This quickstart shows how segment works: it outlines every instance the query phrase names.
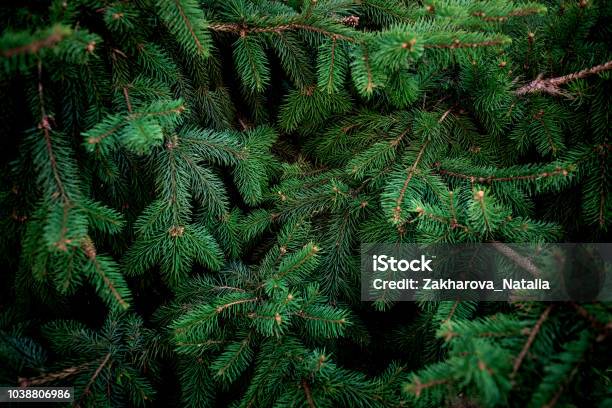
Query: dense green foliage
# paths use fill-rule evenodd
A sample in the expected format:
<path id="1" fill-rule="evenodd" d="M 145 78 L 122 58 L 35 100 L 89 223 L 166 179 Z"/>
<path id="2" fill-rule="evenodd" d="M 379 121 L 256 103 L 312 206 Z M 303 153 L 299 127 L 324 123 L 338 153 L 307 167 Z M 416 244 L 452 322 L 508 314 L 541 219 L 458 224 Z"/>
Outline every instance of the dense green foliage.
<path id="1" fill-rule="evenodd" d="M 361 242 L 604 242 L 612 224 L 610 120 L 612 3 L 601 0 L 523 2 L 460 0 L 413 1 L 405 0 L 134 0 L 43 0 L 0 5 L 0 110 L 3 154 L 0 187 L 2 270 L 0 312 L 0 382 L 4 385 L 74 385 L 79 406 L 381 407 L 420 406 L 590 406 L 611 404 L 609 335 L 612 312 L 609 304 L 432 302 L 416 303 L 360 302 L 359 246 Z"/>

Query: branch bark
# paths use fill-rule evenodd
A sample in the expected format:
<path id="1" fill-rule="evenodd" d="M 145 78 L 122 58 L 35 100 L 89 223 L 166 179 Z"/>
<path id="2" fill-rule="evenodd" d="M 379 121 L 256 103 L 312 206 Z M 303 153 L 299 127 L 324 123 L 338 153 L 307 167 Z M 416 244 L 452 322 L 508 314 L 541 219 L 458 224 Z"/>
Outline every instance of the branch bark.
<path id="1" fill-rule="evenodd" d="M 545 79 L 542 79 L 543 75 L 541 74 L 534 80 L 518 89 L 514 93 L 520 96 L 530 93 L 536 93 L 540 92 L 555 95 L 563 95 L 567 97 L 568 93 L 559 88 L 560 86 L 576 79 L 580 79 L 612 69 L 612 61 L 607 62 L 596 66 L 563 76 Z"/>
<path id="2" fill-rule="evenodd" d="M 61 380 L 68 377 L 78 373 L 82 371 L 88 367 L 90 363 L 86 363 L 81 365 L 67 368 L 60 371 L 59 372 L 49 373 L 36 377 L 28 378 L 22 377 L 18 377 L 19 387 L 38 386 L 51 382 Z"/>
<path id="3" fill-rule="evenodd" d="M 548 317 L 554 305 L 550 305 L 543 312 L 538 320 L 530 332 L 529 336 L 525 344 L 517 358 L 514 363 L 513 369 L 511 377 L 514 377 L 518 371 L 529 349 L 533 343 L 544 322 Z"/>
<path id="4" fill-rule="evenodd" d="M 507 245 L 503 243 L 494 241 L 495 242 L 491 242 L 495 249 L 504 255 L 511 260 L 517 265 L 529 272 L 532 276 L 536 278 L 541 278 L 542 274 L 538 267 L 529 259 L 524 257 L 515 251 Z"/>
<path id="5" fill-rule="evenodd" d="M 310 388 L 307 381 L 304 378 L 302 381 L 302 385 L 308 404 L 310 408 L 316 408 L 311 393 Z"/>

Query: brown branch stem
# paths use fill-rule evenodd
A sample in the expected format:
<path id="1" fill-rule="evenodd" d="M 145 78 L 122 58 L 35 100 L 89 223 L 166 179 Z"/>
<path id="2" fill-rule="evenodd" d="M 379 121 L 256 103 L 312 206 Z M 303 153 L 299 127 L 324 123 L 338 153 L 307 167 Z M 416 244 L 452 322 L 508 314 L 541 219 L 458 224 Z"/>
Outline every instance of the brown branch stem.
<path id="1" fill-rule="evenodd" d="M 542 276 L 542 273 L 536 265 L 532 263 L 530 259 L 524 257 L 505 244 L 501 242 L 492 242 L 493 247 L 498 251 L 514 262 L 517 265 L 529 272 L 533 277 L 538 278 Z"/>
<path id="2" fill-rule="evenodd" d="M 319 33 L 325 36 L 350 42 L 357 42 L 356 39 L 342 34 L 334 33 L 318 27 L 306 24 L 298 23 L 294 23 L 284 24 L 276 26 L 263 28 L 261 27 L 250 27 L 246 25 L 234 23 L 213 23 L 208 26 L 209 29 L 220 32 L 230 32 L 237 33 L 244 37 L 248 33 L 263 33 L 270 32 L 279 34 L 284 31 L 293 30 L 302 30 Z"/>
<path id="3" fill-rule="evenodd" d="M 37 386 L 51 382 L 63 379 L 78 373 L 89 366 L 89 363 L 87 363 L 77 366 L 69 367 L 57 372 L 52 373 L 48 373 L 40 376 L 30 378 L 18 377 L 19 387 Z"/>
<path id="4" fill-rule="evenodd" d="M 605 63 L 573 73 L 562 76 L 545 79 L 542 79 L 542 74 L 529 83 L 517 89 L 514 93 L 519 96 L 531 93 L 543 92 L 553 95 L 563 95 L 566 93 L 558 87 L 576 79 L 580 79 L 612 69 L 612 60 Z"/>
<path id="5" fill-rule="evenodd" d="M 316 406 L 314 403 L 311 393 L 310 387 L 305 379 L 303 379 L 302 382 L 302 386 L 304 390 L 308 404 L 310 408 L 316 408 Z"/>
<path id="6" fill-rule="evenodd" d="M 64 34 L 58 26 L 49 36 L 43 39 L 31 42 L 31 43 L 17 47 L 5 50 L 0 51 L 0 56 L 8 58 L 21 54 L 36 54 L 40 49 L 52 47 L 63 39 L 66 35 L 65 32 Z"/>
<path id="7" fill-rule="evenodd" d="M 521 351 L 516 359 L 514 363 L 512 372 L 511 377 L 514 377 L 518 371 L 527 353 L 534 341 L 544 322 L 548 317 L 554 305 L 549 305 L 544 311 L 530 332 L 527 340 Z"/>

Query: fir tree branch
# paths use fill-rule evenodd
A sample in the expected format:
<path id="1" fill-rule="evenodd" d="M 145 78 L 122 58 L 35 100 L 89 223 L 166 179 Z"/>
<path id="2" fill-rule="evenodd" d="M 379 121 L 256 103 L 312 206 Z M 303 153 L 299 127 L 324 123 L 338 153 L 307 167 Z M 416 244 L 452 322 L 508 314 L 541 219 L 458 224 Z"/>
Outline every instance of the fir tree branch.
<path id="1" fill-rule="evenodd" d="M 182 235 L 184 228 L 181 218 L 180 213 L 181 209 L 178 201 L 177 180 L 178 175 L 177 172 L 177 162 L 174 148 L 171 143 L 167 145 L 168 157 L 168 164 L 171 166 L 168 170 L 170 181 L 170 197 L 166 197 L 170 206 L 173 208 L 172 219 L 173 225 L 169 231 L 171 236 L 178 236 Z M 173 228 L 182 228 L 182 230 L 176 229 L 176 234 L 173 235 Z"/>
<path id="2" fill-rule="evenodd" d="M 289 274 L 294 271 L 297 270 L 311 258 L 316 255 L 319 251 L 321 249 L 315 245 L 313 245 L 310 251 L 301 259 L 297 263 L 293 265 L 282 273 L 277 274 L 275 277 L 277 279 L 281 279 Z"/>
<path id="3" fill-rule="evenodd" d="M 425 216 L 441 223 L 449 225 L 451 229 L 460 228 L 465 232 L 473 232 L 470 228 L 465 225 L 458 223 L 455 218 L 450 219 L 436 215 L 427 211 L 421 207 L 418 207 L 414 210 L 418 213 L 418 217 Z M 408 222 L 413 222 L 417 219 L 414 219 Z"/>
<path id="4" fill-rule="evenodd" d="M 222 312 L 224 310 L 230 307 L 235 305 L 244 303 L 255 302 L 259 300 L 258 296 L 253 298 L 245 299 L 238 300 L 221 305 L 216 307 L 216 313 L 218 314 Z"/>
<path id="5" fill-rule="evenodd" d="M 102 134 L 97 136 L 91 136 L 87 138 L 87 143 L 92 144 L 98 144 L 103 140 L 108 137 L 112 135 L 121 128 L 125 124 L 124 122 L 120 122 L 119 124 L 111 128 Z"/>
<path id="6" fill-rule="evenodd" d="M 336 53 L 336 44 L 337 40 L 336 37 L 332 37 L 332 41 L 331 50 L 330 65 L 327 76 L 327 82 L 326 86 L 328 90 L 333 88 L 333 82 L 335 65 Z"/>
<path id="7" fill-rule="evenodd" d="M 544 172 L 540 173 L 516 176 L 501 177 L 489 176 L 484 177 L 471 174 L 467 174 L 450 171 L 440 168 L 442 164 L 439 162 L 434 163 L 435 172 L 441 175 L 446 175 L 452 177 L 464 179 L 468 180 L 473 183 L 477 182 L 480 183 L 492 184 L 494 182 L 509 182 L 521 180 L 533 180 L 561 175 L 566 177 L 573 168 L 574 167 L 563 168 L 559 167 L 549 172 Z"/>
<path id="8" fill-rule="evenodd" d="M 408 169 L 406 177 L 402 187 L 396 200 L 396 205 L 393 211 L 393 217 L 396 222 L 399 222 L 401 218 L 401 205 L 403 201 L 406 191 L 411 180 L 415 173 L 417 167 L 420 161 L 425 149 L 430 141 L 423 142 L 423 144 L 413 164 Z"/>
<path id="9" fill-rule="evenodd" d="M 53 148 L 51 137 L 51 125 L 46 111 L 44 99 L 44 93 L 42 81 L 42 62 L 39 58 L 37 66 L 38 78 L 38 95 L 41 115 L 41 119 L 38 128 L 42 129 L 47 153 L 52 172 L 58 192 L 52 194 L 60 196 L 62 203 L 62 212 L 61 233 L 60 238 L 53 244 L 62 251 L 67 251 L 67 245 L 71 241 L 65 237 L 68 233 L 68 227 L 67 227 L 70 209 L 73 207 L 73 204 L 68 196 L 63 182 L 61 178 L 56 157 Z"/>
<path id="10" fill-rule="evenodd" d="M 38 74 L 38 92 L 41 115 L 41 119 L 38 127 L 43 131 L 46 147 L 55 181 L 62 199 L 67 206 L 69 201 L 62 181 L 59 172 L 56 159 L 53 150 L 50 133 L 51 128 L 48 115 L 47 115 L 45 107 L 42 80 L 42 63 L 39 58 L 37 66 Z"/>
<path id="11" fill-rule="evenodd" d="M 398 196 L 396 200 L 396 205 L 393 211 L 393 218 L 395 222 L 399 222 L 401 218 L 401 206 L 409 184 L 416 171 L 418 165 L 425 150 L 429 143 L 429 139 L 424 142 L 412 166 L 408 169 L 406 178 Z M 445 111 L 438 121 L 439 124 L 443 122 L 451 112 L 453 108 L 452 107 Z"/>
<path id="12" fill-rule="evenodd" d="M 4 50 L 0 50 L 0 56 L 8 58 L 22 54 L 35 54 L 42 49 L 52 47 L 58 43 L 71 33 L 60 26 L 55 26 L 50 35 L 42 39 L 34 41 L 28 44 L 13 48 Z"/>
<path id="13" fill-rule="evenodd" d="M 220 286 L 217 286 L 213 287 L 213 289 L 218 290 L 229 290 L 241 292 L 246 292 L 245 290 L 241 288 L 224 285 Z"/>
<path id="14" fill-rule="evenodd" d="M 169 115 L 174 113 L 179 114 L 183 113 L 186 109 L 185 105 L 181 104 L 179 107 L 173 108 L 152 112 L 137 112 L 127 115 L 126 119 L 130 120 L 131 119 L 135 119 L 147 116 L 147 117 L 164 116 Z"/>
<path id="15" fill-rule="evenodd" d="M 570 373 L 570 374 L 566 380 L 559 388 L 551 400 L 541 408 L 553 408 L 557 404 L 558 400 L 563 393 L 567 384 L 569 384 L 573 378 L 578 372 L 578 370 L 580 366 L 580 361 L 579 364 L 576 364 Z"/>
<path id="16" fill-rule="evenodd" d="M 455 301 L 448 315 L 445 319 L 441 324 L 442 325 L 450 321 L 452 318 L 456 310 L 459 303 L 458 299 L 457 301 Z"/>
<path id="17" fill-rule="evenodd" d="M 94 244 L 90 237 L 86 235 L 82 241 L 81 246 L 84 252 L 87 257 L 91 262 L 97 274 L 102 278 L 105 285 L 111 292 L 113 296 L 121 306 L 126 309 L 130 306 L 123 298 L 113 283 L 104 271 L 97 258 L 97 252 Z"/>
<path id="18" fill-rule="evenodd" d="M 367 1 L 362 1 L 361 5 L 371 8 L 377 9 L 382 13 L 387 14 L 400 21 L 408 23 L 412 21 L 411 19 L 404 15 L 399 14 L 394 6 L 393 8 L 394 3 L 382 2 L 386 5 L 389 5 L 389 7 L 383 7 L 382 5 L 375 2 Z"/>
<path id="19" fill-rule="evenodd" d="M 19 377 L 18 382 L 20 387 L 37 386 L 51 382 L 64 379 L 73 375 L 77 374 L 87 368 L 91 363 L 86 363 L 78 366 L 70 367 L 54 373 L 49 373 L 36 377 L 29 378 Z"/>
<path id="20" fill-rule="evenodd" d="M 203 46 L 198 38 L 198 37 L 194 31 L 194 30 L 190 21 L 187 17 L 179 0 L 174 0 L 177 8 L 183 21 L 189 32 L 196 45 L 201 54 L 204 51 Z"/>
<path id="21" fill-rule="evenodd" d="M 484 192 L 483 190 L 478 190 L 474 196 L 475 200 L 479 203 L 479 206 L 482 212 L 482 216 L 485 224 L 486 230 L 491 231 L 489 218 L 485 207 Z"/>
<path id="22" fill-rule="evenodd" d="M 505 244 L 501 242 L 495 241 L 491 243 L 495 249 L 513 261 L 517 265 L 529 272 L 533 277 L 538 278 L 542 276 L 542 274 L 538 267 L 534 264 L 528 259 L 522 256 Z"/>
<path id="23" fill-rule="evenodd" d="M 94 373 L 85 387 L 82 395 L 80 399 L 81 402 L 89 393 L 89 389 L 108 362 L 111 356 L 111 352 L 108 352 L 100 364 L 97 368 Z M 81 406 L 77 402 L 76 407 Z"/>
<path id="24" fill-rule="evenodd" d="M 571 304 L 573 308 L 575 308 L 578 314 L 585 319 L 590 322 L 593 327 L 598 330 L 601 331 L 605 334 L 612 330 L 612 321 L 606 322 L 605 323 L 599 320 L 594 316 L 587 311 L 582 305 L 572 302 Z"/>
<path id="25" fill-rule="evenodd" d="M 528 351 L 533 343 L 544 322 L 548 317 L 554 305 L 550 305 L 545 309 L 536 323 L 529 333 L 529 336 L 521 351 L 517 357 L 514 363 L 512 372 L 511 377 L 515 376 L 521 366 L 523 361 L 526 356 Z"/>
<path id="26" fill-rule="evenodd" d="M 195 0 L 159 0 L 156 2 L 159 10 L 159 14 L 166 24 L 171 33 L 175 36 L 176 40 L 182 47 L 188 57 L 194 56 L 205 57 L 209 56 L 210 39 L 206 30 L 207 21 L 205 19 L 204 13 L 199 2 Z"/>
<path id="27" fill-rule="evenodd" d="M 492 22 L 503 22 L 512 17 L 522 17 L 540 13 L 543 11 L 542 7 L 527 7 L 513 10 L 508 13 L 504 15 L 498 15 L 494 16 L 488 15 L 484 12 L 473 12 L 472 16 L 481 18 L 483 21 Z"/>
<path id="28" fill-rule="evenodd" d="M 363 52 L 363 61 L 366 68 L 367 76 L 367 84 L 366 89 L 367 93 L 372 91 L 374 87 L 373 76 L 371 67 L 369 59 L 369 55 L 367 47 L 364 43 L 362 46 Z"/>
<path id="29" fill-rule="evenodd" d="M 600 184 L 599 193 L 598 222 L 601 229 L 605 226 L 606 220 L 605 202 L 608 195 L 606 193 L 607 189 L 606 176 L 606 164 L 608 157 L 608 151 L 602 149 L 598 155 L 599 165 L 599 176 Z"/>
<path id="30" fill-rule="evenodd" d="M 567 93 L 558 88 L 559 86 L 574 80 L 580 79 L 612 69 L 612 61 L 607 62 L 596 66 L 563 76 L 545 79 L 542 79 L 543 75 L 541 74 L 534 80 L 518 89 L 514 91 L 515 94 L 520 96 L 524 94 L 541 92 L 553 95 L 567 95 Z"/>
<path id="31" fill-rule="evenodd" d="M 414 381 L 414 385 L 410 384 L 405 387 L 407 392 L 415 393 L 416 398 L 420 396 L 423 390 L 440 385 L 446 384 L 450 382 L 450 379 L 445 379 L 433 380 L 425 383 L 421 383 L 420 379 L 417 377 Z"/>
<path id="32" fill-rule="evenodd" d="M 207 27 L 213 31 L 237 33 L 242 37 L 243 37 L 250 33 L 275 33 L 279 34 L 284 31 L 291 30 L 303 30 L 317 33 L 334 39 L 338 39 L 353 43 L 358 42 L 356 38 L 350 37 L 342 34 L 336 33 L 311 25 L 300 23 L 295 23 L 285 24 L 269 27 L 250 27 L 244 24 L 230 23 L 212 23 Z"/>
<path id="33" fill-rule="evenodd" d="M 190 143 L 203 145 L 215 149 L 227 151 L 231 155 L 237 159 L 242 160 L 246 158 L 246 153 L 245 149 L 239 150 L 233 148 L 226 144 L 218 143 L 209 140 L 197 139 L 189 137 L 188 139 Z M 183 136 L 182 139 L 187 139 L 187 137 Z"/>
<path id="34" fill-rule="evenodd" d="M 218 376 L 224 376 L 225 372 L 233 366 L 231 365 L 240 358 L 241 354 L 245 347 L 249 345 L 251 333 L 249 335 L 243 340 L 242 340 L 239 348 L 230 359 L 227 360 L 224 366 L 218 369 L 215 375 Z"/>
<path id="35" fill-rule="evenodd" d="M 310 315 L 306 314 L 303 310 L 298 311 L 300 312 L 293 313 L 293 315 L 300 317 L 304 319 L 316 321 L 320 321 L 329 323 L 342 325 L 346 323 L 347 322 L 345 318 L 339 319 L 328 319 L 320 317 Z"/>
<path id="36" fill-rule="evenodd" d="M 132 112 L 132 108 L 129 96 L 128 90 L 126 86 L 123 87 L 123 92 L 127 107 L 129 113 L 131 114 Z"/>
<path id="37" fill-rule="evenodd" d="M 316 408 L 314 401 L 312 397 L 310 387 L 306 379 L 302 379 L 302 386 L 304 390 L 308 404 L 310 408 Z"/>
<path id="38" fill-rule="evenodd" d="M 212 345 L 223 344 L 227 342 L 226 340 L 208 340 L 204 342 L 183 342 L 179 341 L 175 344 L 180 347 L 181 346 L 194 346 L 203 347 Z"/>
<path id="39" fill-rule="evenodd" d="M 493 46 L 497 46 L 506 44 L 506 40 L 501 39 L 497 40 L 490 40 L 479 42 L 462 42 L 458 39 L 456 39 L 450 44 L 425 44 L 423 48 L 430 49 L 452 49 L 473 48 L 488 47 Z"/>

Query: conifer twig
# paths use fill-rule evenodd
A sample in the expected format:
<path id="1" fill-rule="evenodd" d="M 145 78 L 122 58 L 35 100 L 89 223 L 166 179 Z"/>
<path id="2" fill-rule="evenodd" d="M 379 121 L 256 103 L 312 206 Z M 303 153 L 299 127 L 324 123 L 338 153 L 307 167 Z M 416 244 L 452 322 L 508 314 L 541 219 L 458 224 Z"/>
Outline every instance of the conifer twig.
<path id="1" fill-rule="evenodd" d="M 502 45 L 506 42 L 503 40 L 490 40 L 479 42 L 462 42 L 456 38 L 452 43 L 448 44 L 428 44 L 424 45 L 424 48 L 450 49 L 469 48 L 474 48 L 494 46 Z"/>
<path id="2" fill-rule="evenodd" d="M 36 54 L 40 50 L 44 48 L 49 48 L 53 46 L 65 38 L 67 34 L 58 26 L 54 29 L 50 35 L 45 38 L 17 47 L 4 50 L 0 50 L 0 56 L 8 58 L 18 55 L 23 54 Z"/>
<path id="3" fill-rule="evenodd" d="M 433 165 L 437 168 L 436 172 L 439 174 L 469 180 L 473 183 L 475 182 L 491 184 L 494 182 L 509 182 L 523 180 L 535 180 L 548 177 L 552 177 L 560 175 L 567 176 L 572 169 L 571 167 L 565 168 L 557 168 L 551 171 L 546 172 L 522 175 L 502 177 L 488 176 L 484 177 L 470 174 L 466 174 L 450 171 L 440 168 L 441 164 L 442 163 L 438 162 Z"/>
<path id="4" fill-rule="evenodd" d="M 540 13 L 542 11 L 541 8 L 535 7 L 524 7 L 526 8 L 517 9 L 510 12 L 504 15 L 491 16 L 486 14 L 485 12 L 473 12 L 472 16 L 481 18 L 483 21 L 492 22 L 501 22 L 505 21 L 511 17 L 522 17 Z"/>
<path id="5" fill-rule="evenodd" d="M 543 75 L 541 74 L 534 80 L 527 84 L 515 90 L 515 94 L 520 96 L 524 94 L 541 92 L 553 95 L 567 95 L 567 93 L 559 88 L 559 86 L 574 80 L 580 79 L 612 69 L 612 60 L 596 66 L 563 76 L 545 79 L 542 79 Z"/>
<path id="6" fill-rule="evenodd" d="M 553 397 L 548 403 L 543 406 L 543 408 L 552 408 L 557 404 L 558 400 L 563 393 L 565 388 L 570 381 L 571 381 L 578 371 L 578 370 L 580 366 L 578 363 L 572 370 L 566 381 L 561 385 Z"/>
<path id="7" fill-rule="evenodd" d="M 409 391 L 414 393 L 416 397 L 419 397 L 424 389 L 425 389 L 448 383 L 450 381 L 447 379 L 433 380 L 425 383 L 421 383 L 420 379 L 417 377 L 413 385 L 409 386 L 408 389 Z"/>
<path id="8" fill-rule="evenodd" d="M 430 141 L 426 141 L 422 146 L 413 164 L 407 169 L 406 178 L 401 188 L 397 199 L 396 200 L 396 205 L 393 211 L 393 217 L 396 222 L 399 222 L 401 217 L 401 204 L 402 204 L 409 184 L 417 169 L 417 167 L 426 148 L 429 142 Z"/>
<path id="9" fill-rule="evenodd" d="M 186 15 L 181 4 L 178 0 L 175 0 L 176 7 L 180 14 L 181 18 L 188 30 L 197 47 L 198 51 L 201 53 L 203 52 L 204 48 L 202 44 L 194 30 L 192 24 L 189 19 Z"/>
<path id="10" fill-rule="evenodd" d="M 594 328 L 605 333 L 606 333 L 612 330 L 612 322 L 603 322 L 599 320 L 594 316 L 589 313 L 582 305 L 572 302 L 571 306 L 576 309 L 577 312 L 580 316 L 589 321 Z"/>
<path id="11" fill-rule="evenodd" d="M 106 354 L 106 355 L 100 364 L 97 368 L 84 389 L 83 393 L 81 397 L 81 401 L 89 392 L 89 390 L 91 386 L 102 370 L 106 365 L 111 357 L 111 353 L 110 352 Z M 75 405 L 79 406 L 79 403 Z"/>
<path id="12" fill-rule="evenodd" d="M 302 381 L 302 386 L 304 390 L 308 404 L 310 408 L 316 408 L 311 393 L 310 388 L 306 380 L 304 378 Z"/>
<path id="13" fill-rule="evenodd" d="M 518 371 L 529 349 L 533 343 L 544 322 L 548 317 L 554 305 L 549 305 L 544 311 L 530 332 L 527 340 L 521 351 L 516 359 L 514 363 L 513 369 L 511 377 L 514 377 Z"/>
<path id="14" fill-rule="evenodd" d="M 97 274 L 101 277 L 103 281 L 119 304 L 126 310 L 129 306 L 129 305 L 123 298 L 113 283 L 109 278 L 104 272 L 100 263 L 97 258 L 97 252 L 95 246 L 93 242 L 89 236 L 85 236 L 81 243 L 81 247 L 83 251 L 92 264 Z"/>
<path id="15" fill-rule="evenodd" d="M 533 277 L 538 278 L 542 276 L 541 272 L 537 266 L 531 262 L 531 260 L 522 256 L 511 248 L 505 244 L 500 242 L 492 242 L 493 247 L 498 251 L 513 261 L 517 265 L 529 272 Z"/>
<path id="16" fill-rule="evenodd" d="M 90 363 L 86 363 L 78 366 L 69 367 L 57 372 L 52 373 L 48 373 L 40 376 L 30 378 L 20 377 L 18 378 L 19 386 L 21 387 L 36 386 L 63 379 L 78 373 L 87 367 Z"/>
<path id="17" fill-rule="evenodd" d="M 57 167 L 57 163 L 51 141 L 49 117 L 46 112 L 44 101 L 44 95 L 42 81 L 42 61 L 39 59 L 37 67 L 38 73 L 38 95 L 40 104 L 41 118 L 39 125 L 39 128 L 43 131 L 46 148 L 49 158 L 52 170 L 59 192 L 59 193 L 66 205 L 68 205 L 69 201 L 67 196 Z"/>
<path id="18" fill-rule="evenodd" d="M 299 23 L 293 23 L 285 24 L 269 27 L 250 27 L 246 25 L 234 23 L 214 23 L 209 24 L 208 28 L 214 31 L 225 32 L 230 32 L 237 33 L 243 37 L 247 35 L 247 33 L 263 33 L 270 32 L 279 34 L 284 31 L 293 30 L 302 30 L 319 33 L 325 36 L 350 42 L 357 42 L 356 39 L 345 35 L 336 33 L 311 25 Z"/>

